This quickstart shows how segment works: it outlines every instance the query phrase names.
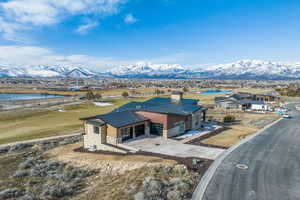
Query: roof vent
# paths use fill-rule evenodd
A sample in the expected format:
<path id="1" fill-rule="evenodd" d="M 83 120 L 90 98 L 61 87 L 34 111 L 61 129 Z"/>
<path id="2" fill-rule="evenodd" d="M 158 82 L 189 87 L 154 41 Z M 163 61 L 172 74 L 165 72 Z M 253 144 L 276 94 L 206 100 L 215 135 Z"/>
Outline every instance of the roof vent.
<path id="1" fill-rule="evenodd" d="M 137 105 L 136 108 L 137 110 L 141 109 L 142 106 L 141 105 Z"/>

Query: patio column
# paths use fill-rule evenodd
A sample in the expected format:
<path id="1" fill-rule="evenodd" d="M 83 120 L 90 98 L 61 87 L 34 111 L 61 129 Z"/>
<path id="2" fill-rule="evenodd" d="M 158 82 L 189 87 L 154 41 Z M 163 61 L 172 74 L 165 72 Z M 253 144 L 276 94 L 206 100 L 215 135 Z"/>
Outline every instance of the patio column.
<path id="1" fill-rule="evenodd" d="M 135 130 L 135 126 L 134 125 L 132 131 L 133 129 L 133 138 L 137 137 L 136 136 Z"/>

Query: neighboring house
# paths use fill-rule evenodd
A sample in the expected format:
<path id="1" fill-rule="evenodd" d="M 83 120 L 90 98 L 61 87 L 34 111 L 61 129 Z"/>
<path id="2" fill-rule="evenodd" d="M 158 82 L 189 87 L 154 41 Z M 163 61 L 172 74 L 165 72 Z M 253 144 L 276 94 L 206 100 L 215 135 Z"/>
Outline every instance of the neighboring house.
<path id="1" fill-rule="evenodd" d="M 258 94 L 242 93 L 238 93 L 227 97 L 215 97 L 215 108 L 220 109 L 230 109 L 247 110 L 251 109 L 252 110 L 260 110 L 267 111 L 273 109 L 268 104 L 279 100 L 279 97 L 273 96 L 274 95 L 262 94 L 264 95 Z"/>
<path id="2" fill-rule="evenodd" d="M 167 138 L 176 136 L 184 133 L 189 130 L 200 128 L 205 120 L 206 116 L 206 108 L 198 105 L 198 100 L 190 99 L 182 99 L 182 92 L 173 92 L 171 98 L 153 98 L 144 102 L 131 102 L 116 109 L 109 113 L 81 119 L 84 120 L 85 135 L 84 136 L 84 148 L 93 149 L 102 149 L 102 144 L 108 144 L 117 145 L 127 140 L 135 138 L 144 135 L 158 135 Z"/>

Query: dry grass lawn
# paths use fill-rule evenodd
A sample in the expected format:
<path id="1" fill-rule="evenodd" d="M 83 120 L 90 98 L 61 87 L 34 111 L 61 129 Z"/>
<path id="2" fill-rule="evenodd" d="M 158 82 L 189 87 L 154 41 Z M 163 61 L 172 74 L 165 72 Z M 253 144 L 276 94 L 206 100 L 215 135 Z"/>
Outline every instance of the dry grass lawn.
<path id="1" fill-rule="evenodd" d="M 251 127 L 244 126 L 240 125 L 234 125 L 229 127 L 231 128 L 222 132 L 222 133 L 204 140 L 202 141 L 204 144 L 217 145 L 215 146 L 229 147 L 233 145 L 241 140 L 247 136 L 252 134 L 256 132 L 258 129 Z"/>
<path id="2" fill-rule="evenodd" d="M 263 127 L 281 117 L 280 116 L 272 113 L 264 114 L 248 113 L 237 111 L 212 110 L 208 110 L 208 117 L 212 116 L 214 120 L 222 121 L 223 117 L 227 115 L 234 115 L 238 123 L 228 126 L 228 129 L 215 136 L 208 138 L 202 141 L 205 145 L 206 144 L 225 147 L 229 147 L 238 142 L 247 136 L 254 133 Z"/>

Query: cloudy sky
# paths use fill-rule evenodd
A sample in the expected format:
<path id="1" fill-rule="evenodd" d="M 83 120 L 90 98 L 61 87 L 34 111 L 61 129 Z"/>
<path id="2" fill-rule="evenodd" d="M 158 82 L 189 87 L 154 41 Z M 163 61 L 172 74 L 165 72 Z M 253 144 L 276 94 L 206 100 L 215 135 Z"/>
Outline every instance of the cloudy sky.
<path id="1" fill-rule="evenodd" d="M 149 61 L 155 63 L 177 63 L 192 66 L 230 62 L 242 59 L 258 59 L 276 61 L 299 61 L 300 45 L 299 37 L 300 33 L 300 0 L 182 0 L 0 0 L 0 65 L 17 65 L 56 64 L 84 66 L 97 71 L 102 71 L 116 65 L 134 63 L 140 61 Z"/>

